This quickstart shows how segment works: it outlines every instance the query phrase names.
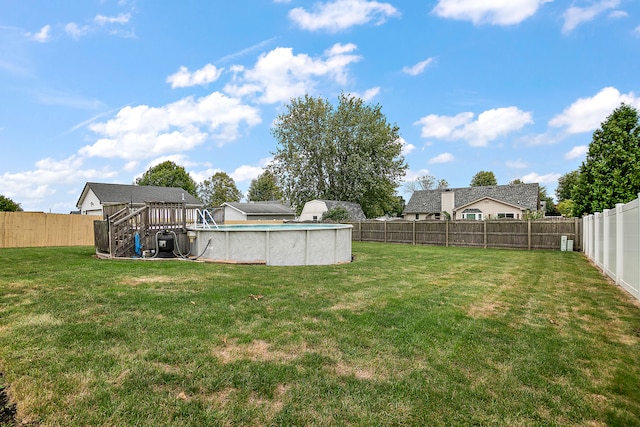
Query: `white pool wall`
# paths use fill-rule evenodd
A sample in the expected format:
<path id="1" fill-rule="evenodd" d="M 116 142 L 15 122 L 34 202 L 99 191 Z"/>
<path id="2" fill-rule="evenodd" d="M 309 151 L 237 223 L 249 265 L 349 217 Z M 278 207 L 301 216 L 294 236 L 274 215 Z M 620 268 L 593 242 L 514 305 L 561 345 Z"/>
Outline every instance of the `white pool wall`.
<path id="1" fill-rule="evenodd" d="M 326 265 L 351 262 L 352 252 L 352 226 L 344 224 L 326 225 L 328 224 L 310 225 L 271 226 L 244 226 L 222 227 L 218 230 L 194 228 L 196 235 L 191 251 L 191 255 L 201 255 L 200 258 L 219 262 L 262 263 L 273 266 Z"/>

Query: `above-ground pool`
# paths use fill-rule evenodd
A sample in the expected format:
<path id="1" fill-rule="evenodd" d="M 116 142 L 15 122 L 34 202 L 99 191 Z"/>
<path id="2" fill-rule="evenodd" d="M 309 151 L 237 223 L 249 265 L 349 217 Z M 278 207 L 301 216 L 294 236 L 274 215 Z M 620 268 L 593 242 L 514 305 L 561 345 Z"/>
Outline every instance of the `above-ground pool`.
<path id="1" fill-rule="evenodd" d="M 190 253 L 203 259 L 221 262 L 250 263 L 261 263 L 277 266 L 310 265 L 324 265 L 350 262 L 352 254 L 352 226 L 344 224 L 253 224 L 249 225 L 226 225 L 206 227 L 189 227 L 189 234 L 193 241 Z"/>

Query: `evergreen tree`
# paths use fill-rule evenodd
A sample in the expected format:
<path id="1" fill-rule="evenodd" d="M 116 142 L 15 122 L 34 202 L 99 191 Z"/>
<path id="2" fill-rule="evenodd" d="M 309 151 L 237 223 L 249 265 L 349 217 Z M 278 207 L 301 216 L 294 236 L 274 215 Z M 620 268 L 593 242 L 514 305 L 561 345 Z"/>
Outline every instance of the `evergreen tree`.
<path id="1" fill-rule="evenodd" d="M 587 157 L 580 167 L 579 172 L 579 177 L 572 193 L 572 199 L 574 203 L 574 215 L 580 216 L 612 208 L 618 203 L 626 203 L 638 197 L 640 190 L 640 131 L 638 110 L 628 105 L 624 104 L 614 110 L 594 133 L 588 150 Z"/>

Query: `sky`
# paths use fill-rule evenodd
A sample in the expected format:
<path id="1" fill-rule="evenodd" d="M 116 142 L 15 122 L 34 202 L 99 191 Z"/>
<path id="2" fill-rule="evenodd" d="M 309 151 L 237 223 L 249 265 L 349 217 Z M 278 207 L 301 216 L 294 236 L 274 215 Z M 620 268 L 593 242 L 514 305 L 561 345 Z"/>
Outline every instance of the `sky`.
<path id="1" fill-rule="evenodd" d="M 275 119 L 292 99 L 308 94 L 337 104 L 340 93 L 355 95 L 372 105 L 380 105 L 388 123 L 399 125 L 407 171 L 405 182 L 426 174 L 448 181 L 450 187 L 467 187 L 477 171 L 492 171 L 501 185 L 516 179 L 545 186 L 552 197 L 559 177 L 578 168 L 585 157 L 593 133 L 621 102 L 640 108 L 640 0 L 236 0 L 232 1 L 100 0 L 0 0 L 0 193 L 18 203 L 26 211 L 70 213 L 75 207 L 86 181 L 130 184 L 149 168 L 168 159 L 184 167 L 198 183 L 222 170 L 231 176 L 243 194 L 271 160 L 278 144 L 270 132 Z M 410 195 L 402 184 L 397 191 L 408 201 Z"/>

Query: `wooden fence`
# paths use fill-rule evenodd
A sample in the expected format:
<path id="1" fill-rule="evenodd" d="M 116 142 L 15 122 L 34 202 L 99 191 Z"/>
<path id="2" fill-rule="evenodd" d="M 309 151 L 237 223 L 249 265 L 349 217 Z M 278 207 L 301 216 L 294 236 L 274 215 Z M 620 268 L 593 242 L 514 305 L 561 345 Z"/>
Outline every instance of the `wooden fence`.
<path id="1" fill-rule="evenodd" d="M 0 248 L 30 247 L 65 246 L 94 246 L 94 220 L 102 218 L 94 216 L 63 214 L 49 214 L 38 212 L 0 212 Z"/>
<path id="2" fill-rule="evenodd" d="M 524 221 L 512 220 L 463 221 L 374 221 L 346 222 L 354 226 L 352 235 L 354 241 L 362 241 L 444 246 L 457 246 L 487 248 L 504 248 L 532 250 L 537 249 L 546 249 L 557 250 L 561 249 L 561 235 L 574 242 L 574 250 L 581 250 L 582 237 L 582 223 L 578 218 L 573 219 L 535 220 Z"/>

